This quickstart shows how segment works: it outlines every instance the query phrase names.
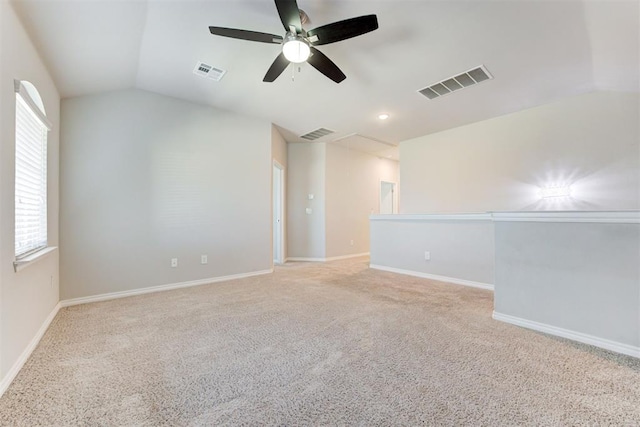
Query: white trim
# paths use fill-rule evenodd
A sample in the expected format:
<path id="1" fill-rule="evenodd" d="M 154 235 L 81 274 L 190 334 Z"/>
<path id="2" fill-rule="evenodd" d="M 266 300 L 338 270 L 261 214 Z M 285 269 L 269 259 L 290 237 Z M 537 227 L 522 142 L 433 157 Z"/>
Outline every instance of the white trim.
<path id="1" fill-rule="evenodd" d="M 29 255 L 16 260 L 13 262 L 14 270 L 16 273 L 27 267 L 33 263 L 43 258 L 49 254 L 57 250 L 57 247 L 45 247 Z"/>
<path id="2" fill-rule="evenodd" d="M 629 345 L 566 329 L 517 317 L 500 313 L 493 311 L 493 319 L 518 326 L 537 331 L 591 345 L 615 352 L 638 358 L 640 358 L 640 347 Z"/>
<path id="3" fill-rule="evenodd" d="M 455 278 L 421 272 L 401 269 L 374 264 L 370 264 L 369 268 L 373 269 L 391 272 L 401 274 L 417 277 L 434 280 L 456 284 L 471 287 L 494 291 L 494 285 L 485 283 L 472 281 L 464 279 Z"/>
<path id="4" fill-rule="evenodd" d="M 470 221 L 519 222 L 572 222 L 576 223 L 580 222 L 597 223 L 640 223 L 640 211 L 636 210 L 631 210 L 627 211 L 547 211 L 525 212 L 500 212 L 445 214 L 412 214 L 370 215 L 370 221 Z"/>
<path id="5" fill-rule="evenodd" d="M 599 212 L 595 211 L 542 211 L 538 212 L 497 212 L 491 213 L 492 221 L 501 222 L 505 221 L 510 222 L 549 222 L 598 223 L 640 223 L 640 211 L 603 211 Z"/>
<path id="6" fill-rule="evenodd" d="M 133 296 L 164 291 L 190 287 L 215 283 L 225 281 L 234 280 L 273 273 L 273 269 L 264 270 L 246 273 L 203 279 L 177 283 L 141 288 L 132 290 L 108 293 L 96 295 L 65 300 L 60 301 L 61 307 L 67 307 L 76 305 L 96 302 L 128 297 Z"/>
<path id="7" fill-rule="evenodd" d="M 382 211 L 381 210 L 382 204 L 382 184 L 384 183 L 392 185 L 392 211 L 391 215 L 396 215 L 398 211 L 397 205 L 398 207 L 397 198 L 397 182 L 388 181 L 380 179 L 379 181 L 378 196 L 378 212 Z M 391 214 L 379 214 L 377 215 L 389 215 Z"/>
<path id="8" fill-rule="evenodd" d="M 328 262 L 348 259 L 368 256 L 371 254 L 368 252 L 364 253 L 352 254 L 347 255 L 339 256 L 324 258 L 318 258 L 296 257 L 290 257 L 286 258 L 285 262 L 291 261 L 294 262 Z"/>
<path id="9" fill-rule="evenodd" d="M 42 123 L 46 127 L 48 131 L 51 131 L 53 126 L 46 116 L 45 112 L 43 110 L 44 106 L 41 108 L 36 100 L 34 100 L 29 91 L 25 86 L 22 81 L 14 80 L 14 90 L 21 98 L 32 112 Z M 35 86 L 31 85 L 33 89 L 37 92 Z M 34 94 L 39 97 L 39 93 Z M 40 98 L 40 104 L 42 101 Z"/>
<path id="10" fill-rule="evenodd" d="M 272 159 L 273 164 L 272 173 L 272 228 L 272 237 L 273 241 L 272 246 L 276 247 L 279 251 L 274 251 L 273 256 L 274 265 L 281 265 L 285 263 L 286 244 L 285 233 L 286 228 L 285 217 L 286 183 L 285 168 L 276 159 Z M 275 226 L 274 214 L 276 210 L 280 217 L 280 222 Z M 278 181 L 280 185 L 278 189 L 274 187 L 276 174 L 275 169 L 277 169 Z M 274 199 L 277 192 L 279 203 L 276 204 Z"/>
<path id="11" fill-rule="evenodd" d="M 44 321 L 40 328 L 11 368 L 0 382 L 0 397 L 3 395 L 31 355 L 33 351 L 39 343 L 42 338 L 61 307 L 61 303 L 57 303 L 51 312 Z"/>
<path id="12" fill-rule="evenodd" d="M 325 262 L 340 260 L 355 258 L 367 256 L 371 254 L 368 252 L 365 253 L 351 254 L 347 255 L 324 258 Z"/>
<path id="13" fill-rule="evenodd" d="M 492 217 L 491 213 L 461 213 L 459 214 L 404 214 L 370 215 L 370 220 L 373 221 L 453 221 L 491 221 Z"/>

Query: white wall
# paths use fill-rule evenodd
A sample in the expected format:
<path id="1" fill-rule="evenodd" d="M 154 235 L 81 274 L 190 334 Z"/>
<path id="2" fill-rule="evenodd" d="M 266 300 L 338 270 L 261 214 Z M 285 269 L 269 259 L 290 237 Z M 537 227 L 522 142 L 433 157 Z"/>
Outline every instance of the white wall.
<path id="1" fill-rule="evenodd" d="M 557 102 L 407 141 L 400 143 L 401 169 L 401 213 L 510 211 L 517 210 L 615 210 L 640 209 L 640 102 L 638 94 L 597 92 L 561 100 Z M 537 188 L 563 182 L 572 184 L 573 199 L 550 202 L 540 201 Z"/>
<path id="2" fill-rule="evenodd" d="M 385 181 L 398 183 L 398 162 L 387 159 L 382 159 L 372 155 L 355 150 L 351 150 L 336 144 L 327 143 L 326 152 L 326 258 L 369 252 L 369 215 L 379 213 L 380 195 L 380 181 Z"/>
<path id="3" fill-rule="evenodd" d="M 326 145 L 322 143 L 288 143 L 287 208 L 288 222 L 287 220 L 288 237 L 287 241 L 288 257 L 299 258 L 325 258 L 326 254 L 325 230 L 325 197 Z M 308 194 L 313 194 L 313 200 L 308 199 Z M 312 210 L 311 214 L 306 213 L 307 208 Z"/>
<path id="4" fill-rule="evenodd" d="M 49 73 L 8 1 L 1 1 L 0 6 L 0 296 L 0 381 L 4 378 L 34 337 L 58 301 L 59 290 L 58 255 L 57 251 L 41 259 L 16 274 L 13 269 L 14 254 L 15 116 L 15 95 L 13 83 L 14 79 L 28 81 L 34 84 L 41 95 L 47 115 L 54 127 L 48 135 L 48 231 L 49 245 L 58 246 L 58 211 L 59 115 L 60 96 Z"/>
<path id="5" fill-rule="evenodd" d="M 99 95 L 67 99 L 62 102 L 61 167 L 61 298 L 66 299 L 271 269 L 271 184 L 272 164 L 270 123 L 138 90 L 130 90 Z M 179 268 L 170 268 L 170 258 L 179 258 Z M 208 265 L 200 265 L 200 254 L 208 254 Z"/>

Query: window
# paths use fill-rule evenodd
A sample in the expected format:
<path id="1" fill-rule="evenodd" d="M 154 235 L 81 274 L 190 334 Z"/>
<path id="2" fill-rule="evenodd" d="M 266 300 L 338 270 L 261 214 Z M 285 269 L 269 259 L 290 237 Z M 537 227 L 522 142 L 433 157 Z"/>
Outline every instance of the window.
<path id="1" fill-rule="evenodd" d="M 28 82 L 22 81 L 15 83 L 16 95 L 16 133 L 15 156 L 15 254 L 17 261 L 47 247 L 47 134 L 51 127 L 46 117 L 40 96 L 34 86 Z"/>

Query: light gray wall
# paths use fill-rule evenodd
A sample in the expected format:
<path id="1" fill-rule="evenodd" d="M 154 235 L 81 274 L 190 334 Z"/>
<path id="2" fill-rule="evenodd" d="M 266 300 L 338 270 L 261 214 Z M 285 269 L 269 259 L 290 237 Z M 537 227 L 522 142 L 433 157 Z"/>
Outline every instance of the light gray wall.
<path id="1" fill-rule="evenodd" d="M 41 95 L 48 118 L 54 125 L 48 136 L 48 238 L 50 246 L 58 246 L 58 206 L 59 194 L 58 185 L 60 102 L 59 94 L 49 73 L 8 1 L 1 1 L 0 6 L 0 301 L 0 382 L 16 362 L 58 302 L 59 288 L 59 274 L 58 251 L 50 254 L 17 273 L 13 271 L 15 222 L 14 201 L 15 171 L 15 96 L 13 80 L 26 80 L 35 85 Z"/>
<path id="2" fill-rule="evenodd" d="M 287 180 L 288 198 L 287 204 L 288 214 L 288 256 L 294 258 L 310 258 L 321 259 L 369 252 L 369 214 L 378 212 L 380 180 L 398 182 L 398 163 L 387 159 L 381 159 L 366 153 L 347 149 L 335 144 L 314 142 L 316 143 L 288 143 L 288 176 Z M 305 213 L 307 208 L 313 209 L 311 214 Z M 309 193 L 315 195 L 311 201 L 308 197 Z M 355 245 L 349 244 L 352 239 Z"/>
<path id="3" fill-rule="evenodd" d="M 482 220 L 433 219 L 426 215 L 419 219 L 403 219 L 401 216 L 382 215 L 371 219 L 371 247 L 370 264 L 377 266 L 381 266 L 469 281 L 490 285 L 494 284 L 494 233 L 493 224 L 490 219 Z M 425 251 L 430 251 L 431 259 L 425 260 Z"/>
<path id="4" fill-rule="evenodd" d="M 61 165 L 61 295 L 66 299 L 271 269 L 271 124 L 230 113 L 139 90 L 124 91 L 63 100 L 62 104 Z M 170 268 L 170 258 L 179 258 L 179 268 Z M 200 265 L 200 254 L 208 254 L 208 265 Z"/>
<path id="5" fill-rule="evenodd" d="M 288 225 L 288 240 L 287 244 L 289 257 L 302 258 L 325 258 L 326 254 L 325 230 L 325 195 L 326 145 L 322 143 L 290 143 L 288 147 L 287 203 Z M 314 194 L 314 200 L 308 200 L 308 194 Z M 306 214 L 306 208 L 312 208 L 312 214 Z"/>
<path id="6" fill-rule="evenodd" d="M 640 209 L 640 99 L 638 94 L 605 92 L 598 92 L 560 100 L 554 103 L 403 142 L 400 145 L 401 167 L 401 213 L 466 212 L 535 210 L 613 210 Z M 539 187 L 564 182 L 571 183 L 574 198 L 541 201 L 538 195 Z"/>
<path id="7" fill-rule="evenodd" d="M 369 252 L 369 215 L 379 213 L 380 181 L 385 181 L 398 183 L 398 162 L 381 158 L 355 150 L 351 150 L 336 144 L 327 143 L 326 152 L 326 258 L 365 253 Z"/>
<path id="8" fill-rule="evenodd" d="M 537 222 L 496 222 L 496 263 L 495 308 L 496 312 L 606 339 L 640 348 L 640 224 L 557 223 Z"/>

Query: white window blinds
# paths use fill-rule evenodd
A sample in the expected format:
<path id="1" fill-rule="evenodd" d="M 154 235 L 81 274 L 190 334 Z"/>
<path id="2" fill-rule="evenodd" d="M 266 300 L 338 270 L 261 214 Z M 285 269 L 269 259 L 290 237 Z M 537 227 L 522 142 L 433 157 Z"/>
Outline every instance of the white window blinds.
<path id="1" fill-rule="evenodd" d="M 38 108 L 26 92 L 20 89 L 16 94 L 16 129 L 15 174 L 15 257 L 19 258 L 30 254 L 47 246 L 47 134 L 49 126 L 42 110 L 34 111 L 34 107 Z"/>

